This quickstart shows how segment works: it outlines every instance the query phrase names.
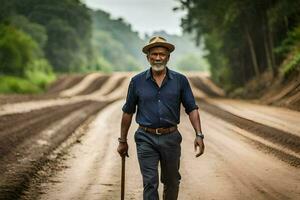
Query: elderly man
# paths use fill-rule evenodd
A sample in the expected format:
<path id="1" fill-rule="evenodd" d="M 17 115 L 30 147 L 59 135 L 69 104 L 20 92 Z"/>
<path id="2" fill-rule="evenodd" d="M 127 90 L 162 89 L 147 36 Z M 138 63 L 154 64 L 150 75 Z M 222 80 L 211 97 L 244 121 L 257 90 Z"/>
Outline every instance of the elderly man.
<path id="1" fill-rule="evenodd" d="M 180 121 L 180 108 L 181 102 L 184 107 L 186 112 L 195 131 L 194 147 L 196 151 L 196 157 L 199 157 L 204 151 L 203 135 L 201 130 L 200 119 L 197 106 L 188 81 L 186 77 L 181 74 L 169 69 L 166 65 L 170 57 L 170 53 L 176 48 L 161 37 L 153 37 L 146 46 L 141 50 L 146 54 L 151 67 L 145 71 L 140 73 L 132 78 L 129 87 L 126 102 L 122 108 L 123 112 L 121 123 L 121 135 L 119 139 L 119 145 L 117 150 L 121 156 L 128 155 L 127 135 L 132 119 L 137 107 L 136 122 L 140 125 L 135 133 L 134 137 L 136 144 L 139 163 L 143 179 L 143 184 L 144 188 L 143 195 L 144 200 L 155 200 L 159 199 L 158 190 L 159 179 L 158 174 L 158 168 L 159 162 L 161 169 L 161 181 L 164 185 L 163 194 L 163 200 L 176 200 L 178 196 L 179 186 L 181 177 L 179 171 L 182 138 L 180 133 L 177 128 Z"/>

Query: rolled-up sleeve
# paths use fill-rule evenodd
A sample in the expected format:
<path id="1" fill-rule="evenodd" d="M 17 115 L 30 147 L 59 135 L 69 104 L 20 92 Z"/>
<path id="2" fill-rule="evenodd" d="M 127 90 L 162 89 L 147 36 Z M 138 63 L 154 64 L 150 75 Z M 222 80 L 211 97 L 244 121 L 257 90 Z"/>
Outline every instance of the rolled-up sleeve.
<path id="1" fill-rule="evenodd" d="M 123 112 L 131 114 L 135 113 L 136 109 L 137 101 L 137 97 L 134 84 L 135 85 L 133 80 L 131 80 L 128 88 L 127 96 L 126 101 L 122 108 L 122 110 Z"/>
<path id="2" fill-rule="evenodd" d="M 182 86 L 181 91 L 181 101 L 185 109 L 185 112 L 188 114 L 195 109 L 198 109 L 198 107 L 195 102 L 195 99 L 193 94 L 189 83 L 186 77 L 184 76 L 182 76 L 181 83 Z"/>

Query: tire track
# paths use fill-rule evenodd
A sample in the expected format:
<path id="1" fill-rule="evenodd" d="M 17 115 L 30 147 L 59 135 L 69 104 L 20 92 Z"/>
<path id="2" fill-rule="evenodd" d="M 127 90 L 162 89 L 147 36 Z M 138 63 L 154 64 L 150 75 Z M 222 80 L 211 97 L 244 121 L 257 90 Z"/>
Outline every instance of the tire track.
<path id="1" fill-rule="evenodd" d="M 0 161 L 4 157 L 9 153 L 14 150 L 14 147 L 26 139 L 28 139 L 38 133 L 52 123 L 60 120 L 75 110 L 79 109 L 86 106 L 92 102 L 80 102 L 74 104 L 62 106 L 58 106 L 37 110 L 29 113 L 15 114 L 8 116 L 4 116 L 0 118 L 0 133 L 1 131 L 0 140 L 0 151 L 1 157 Z"/>
<path id="2" fill-rule="evenodd" d="M 100 77 L 93 81 L 86 89 L 76 95 L 85 95 L 90 94 L 100 89 L 101 89 L 101 88 L 106 81 L 107 81 L 109 77 L 108 75 L 104 75 Z"/>
<path id="3" fill-rule="evenodd" d="M 103 93 L 104 97 L 105 96 L 111 93 L 119 87 L 121 86 L 121 83 L 128 77 L 120 77 L 117 81 L 113 88 L 110 90 Z"/>
<path id="4" fill-rule="evenodd" d="M 68 89 L 72 87 L 76 84 L 82 81 L 86 76 L 87 75 L 73 75 L 69 76 L 71 75 L 66 75 L 61 77 L 51 85 L 50 84 L 48 91 L 47 89 L 47 94 L 57 94 L 62 91 Z"/>
<path id="5" fill-rule="evenodd" d="M 37 192 L 46 189 L 41 185 L 30 189 L 22 199 L 32 199 L 32 197 L 38 196 L 37 199 L 108 199 L 119 199 L 119 180 L 118 178 L 120 165 L 119 160 L 120 159 L 115 150 L 117 144 L 116 140 L 118 133 L 115 126 L 116 114 L 118 119 L 120 118 L 121 112 L 115 112 L 119 111 L 123 101 L 122 100 L 111 104 L 103 109 L 86 128 L 80 138 L 81 143 L 77 143 L 68 148 L 60 161 L 53 163 L 52 166 L 46 167 L 47 173 L 45 174 L 46 178 L 51 179 L 59 174 L 63 176 L 62 181 L 58 182 L 54 181 L 57 185 L 50 188 L 50 191 L 39 193 Z M 60 187 L 70 188 L 57 193 Z M 56 174 L 52 177 L 46 176 L 50 174 Z M 104 193 L 109 189 L 109 195 Z M 110 116 L 114 114 L 114 118 Z M 115 176 L 112 180 L 111 176 Z M 54 196 L 52 192 L 56 193 Z"/>
<path id="6" fill-rule="evenodd" d="M 298 155 L 300 151 L 300 137 L 278 129 L 256 122 L 240 117 L 211 104 L 202 100 L 202 101 L 197 103 L 201 109 L 215 116 L 240 128 L 248 131 L 255 135 L 260 137 L 266 140 L 283 147 L 291 151 L 296 153 Z M 262 147 L 267 148 L 279 158 L 293 166 L 298 167 L 300 166 L 300 159 L 292 154 L 287 153 L 278 149 L 261 142 L 256 142 Z"/>
<path id="7" fill-rule="evenodd" d="M 14 143 L 8 144 L 2 150 L 6 155 L 0 159 L 0 199 L 16 199 L 21 195 L 23 190 L 27 187 L 29 182 L 35 174 L 48 160 L 47 156 L 51 152 L 60 144 L 68 138 L 80 124 L 107 105 L 109 102 L 84 101 L 79 103 L 63 107 L 59 106 L 51 109 L 50 108 L 38 110 L 35 114 L 37 117 L 40 112 L 50 111 L 51 121 L 48 114 L 47 117 L 35 121 L 34 125 L 29 124 L 25 127 L 29 129 L 22 132 L 23 128 L 13 133 L 13 134 L 22 133 L 22 137 L 18 136 Z M 7 138 L 5 139 L 1 139 L 1 145 L 5 145 Z M 30 129 L 34 131 L 27 131 Z"/>
<path id="8" fill-rule="evenodd" d="M 200 77 L 195 77 L 191 76 L 190 78 L 189 76 L 189 79 L 195 87 L 196 87 L 202 91 L 206 94 L 212 97 L 220 97 L 220 95 L 213 90 L 206 84 L 204 83 Z"/>

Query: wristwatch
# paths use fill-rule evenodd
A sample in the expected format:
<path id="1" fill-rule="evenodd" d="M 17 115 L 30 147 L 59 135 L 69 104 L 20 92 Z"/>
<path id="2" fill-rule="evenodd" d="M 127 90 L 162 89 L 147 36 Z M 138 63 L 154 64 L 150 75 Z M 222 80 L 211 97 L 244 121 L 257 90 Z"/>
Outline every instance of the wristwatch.
<path id="1" fill-rule="evenodd" d="M 204 136 L 202 132 L 198 131 L 196 133 L 196 137 L 200 137 L 200 138 L 204 139 Z"/>

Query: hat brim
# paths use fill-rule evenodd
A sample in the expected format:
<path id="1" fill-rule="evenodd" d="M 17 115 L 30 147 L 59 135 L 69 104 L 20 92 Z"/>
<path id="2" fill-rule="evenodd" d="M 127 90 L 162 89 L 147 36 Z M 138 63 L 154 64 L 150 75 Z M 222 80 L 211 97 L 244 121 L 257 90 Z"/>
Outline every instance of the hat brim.
<path id="1" fill-rule="evenodd" d="M 149 44 L 143 47 L 142 52 L 146 54 L 150 51 L 148 50 L 154 47 L 164 47 L 168 49 L 170 53 L 171 52 L 174 51 L 175 47 L 174 45 L 166 42 L 154 42 L 156 43 Z"/>

